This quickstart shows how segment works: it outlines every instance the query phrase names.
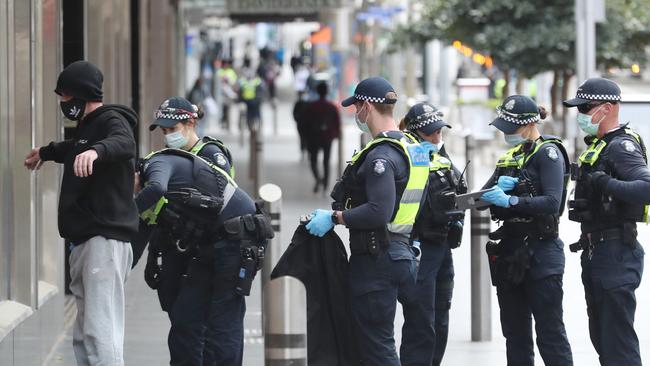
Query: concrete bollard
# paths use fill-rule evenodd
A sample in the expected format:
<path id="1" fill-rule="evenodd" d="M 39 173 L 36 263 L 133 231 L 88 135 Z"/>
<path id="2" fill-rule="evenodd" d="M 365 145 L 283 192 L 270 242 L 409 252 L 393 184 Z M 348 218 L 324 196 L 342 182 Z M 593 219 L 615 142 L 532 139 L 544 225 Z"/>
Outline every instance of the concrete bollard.
<path id="1" fill-rule="evenodd" d="M 470 217 L 471 223 L 471 311 L 471 337 L 472 341 L 490 341 L 492 338 L 491 325 L 491 306 L 492 288 L 490 280 L 490 273 L 488 260 L 484 248 L 489 239 L 488 235 L 490 231 L 490 215 L 488 210 L 480 211 L 472 208 Z"/>
<path id="2" fill-rule="evenodd" d="M 306 291 L 302 282 L 293 277 L 285 276 L 270 281 L 267 285 L 264 292 L 265 314 L 265 366 L 307 366 L 307 314 Z"/>

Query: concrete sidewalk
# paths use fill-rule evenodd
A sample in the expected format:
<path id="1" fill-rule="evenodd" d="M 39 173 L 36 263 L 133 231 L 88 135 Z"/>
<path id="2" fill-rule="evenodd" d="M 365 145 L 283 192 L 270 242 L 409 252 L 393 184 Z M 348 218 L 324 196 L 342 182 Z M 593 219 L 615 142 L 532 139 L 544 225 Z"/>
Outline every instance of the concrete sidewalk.
<path id="1" fill-rule="evenodd" d="M 275 183 L 283 189 L 281 236 L 284 243 L 290 240 L 300 215 L 311 212 L 314 208 L 328 208 L 331 200 L 323 194 L 314 195 L 312 191 L 313 181 L 307 160 L 300 157 L 297 137 L 289 103 L 280 103 L 278 111 L 278 135 L 274 134 L 270 118 L 265 118 L 263 156 L 262 183 Z M 492 300 L 493 341 L 476 343 L 470 342 L 471 331 L 469 230 L 466 230 L 464 244 L 454 252 L 456 278 L 453 302 L 450 317 L 449 344 L 443 365 L 505 365 L 505 344 L 500 330 L 498 304 L 494 290 Z M 126 365 L 163 365 L 169 362 L 166 340 L 169 324 L 166 314 L 161 312 L 155 292 L 146 287 L 142 275 L 144 264 L 139 264 L 132 273 L 127 286 L 127 320 L 125 354 Z M 564 301 L 565 321 L 574 356 L 575 366 L 590 366 L 598 364 L 597 356 L 589 340 L 584 294 L 580 280 L 579 256 L 568 251 L 568 244 L 578 239 L 579 227 L 564 217 L 560 231 L 565 244 L 567 261 L 564 282 L 565 296 Z M 250 296 L 247 300 L 248 309 L 246 318 L 245 365 L 255 366 L 263 365 L 263 338 L 261 332 L 261 313 L 259 284 L 257 280 Z M 638 308 L 636 321 L 643 359 L 650 363 L 650 301 L 650 286 L 646 278 L 637 292 Z M 237 181 L 251 193 L 247 167 L 248 155 L 247 144 L 241 145 L 234 125 L 230 134 L 208 126 L 208 132 L 226 142 L 233 152 L 237 169 Z M 486 150 L 482 157 L 473 163 L 476 169 L 475 186 L 479 186 L 492 170 L 493 158 L 504 149 L 499 146 Z M 71 335 L 70 331 L 54 353 L 50 365 L 74 365 L 71 343 Z M 359 143 L 359 133 L 351 120 L 347 120 L 345 126 L 345 156 L 349 157 Z M 456 163 L 462 167 L 464 146 L 462 138 L 446 134 L 445 141 Z M 650 228 L 642 224 L 639 229 L 641 243 L 647 244 L 650 237 Z M 399 347 L 403 318 L 398 307 L 395 332 Z M 336 141 L 333 150 L 330 188 L 337 175 L 336 168 Z M 347 233 L 343 227 L 337 227 L 337 231 L 347 243 Z M 266 106 L 263 111 L 265 117 L 271 117 L 270 109 Z M 539 355 L 536 360 L 537 364 L 544 364 Z"/>

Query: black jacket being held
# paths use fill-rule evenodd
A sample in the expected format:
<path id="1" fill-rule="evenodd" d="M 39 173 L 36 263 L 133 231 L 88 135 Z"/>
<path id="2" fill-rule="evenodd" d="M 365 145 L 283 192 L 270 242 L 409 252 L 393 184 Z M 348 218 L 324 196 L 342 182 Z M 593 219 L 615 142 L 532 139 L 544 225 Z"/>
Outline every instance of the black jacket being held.
<path id="1" fill-rule="evenodd" d="M 73 138 L 60 142 L 52 142 L 39 150 L 42 161 L 52 160 L 64 164 L 64 172 L 59 200 L 58 221 L 60 235 L 74 244 L 79 244 L 95 236 L 103 236 L 109 239 L 130 242 L 138 231 L 138 213 L 133 197 L 134 189 L 134 163 L 136 155 L 136 144 L 133 133 L 138 120 L 137 114 L 130 108 L 118 105 L 104 105 L 91 112 L 80 121 Z M 89 149 L 95 149 L 99 158 L 94 162 L 92 175 L 84 178 L 75 176 L 73 166 L 76 156 Z"/>
<path id="2" fill-rule="evenodd" d="M 308 365 L 313 366 L 343 366 L 360 365 L 355 334 L 349 303 L 348 266 L 347 254 L 340 238 L 332 230 L 321 238 L 309 234 L 304 225 L 300 225 L 295 232 L 290 245 L 278 262 L 271 274 L 272 279 L 283 276 L 291 276 L 297 278 L 305 285 L 307 296 L 307 331 Z"/>

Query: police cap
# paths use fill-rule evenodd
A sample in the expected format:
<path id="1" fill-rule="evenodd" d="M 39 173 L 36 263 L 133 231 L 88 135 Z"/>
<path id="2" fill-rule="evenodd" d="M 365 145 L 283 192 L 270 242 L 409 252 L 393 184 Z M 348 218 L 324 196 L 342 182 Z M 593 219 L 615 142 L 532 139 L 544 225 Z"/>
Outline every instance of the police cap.
<path id="1" fill-rule="evenodd" d="M 180 122 L 193 118 L 199 118 L 198 107 L 189 102 L 188 100 L 182 97 L 176 96 L 177 97 L 172 97 L 164 101 L 154 113 L 154 122 L 150 125 L 149 130 L 152 131 L 157 127 L 172 127 Z"/>
<path id="2" fill-rule="evenodd" d="M 614 82 L 608 79 L 596 77 L 588 79 L 585 81 L 578 87 L 575 98 L 564 101 L 563 104 L 567 107 L 576 107 L 580 105 L 596 102 L 608 102 L 615 103 L 621 101 L 621 91 L 618 85 Z"/>
<path id="3" fill-rule="evenodd" d="M 371 77 L 361 81 L 355 89 L 354 94 L 341 102 L 342 106 L 347 107 L 358 101 L 367 101 L 371 103 L 382 104 L 395 104 L 398 99 L 386 98 L 386 94 L 390 92 L 395 93 L 394 89 L 390 83 L 385 79 L 381 77 Z"/>
<path id="4" fill-rule="evenodd" d="M 539 108 L 535 102 L 529 97 L 521 95 L 513 95 L 506 98 L 500 106 L 498 106 L 496 110 L 497 116 L 490 124 L 497 128 L 505 134 L 513 134 L 522 126 L 538 122 L 540 119 Z"/>
<path id="5" fill-rule="evenodd" d="M 414 132 L 419 131 L 428 136 L 432 134 L 443 127 L 447 127 L 451 128 L 451 126 L 444 121 L 442 112 L 432 105 L 426 102 L 422 102 L 414 105 L 410 108 L 405 117 L 406 127 L 409 130 Z"/>

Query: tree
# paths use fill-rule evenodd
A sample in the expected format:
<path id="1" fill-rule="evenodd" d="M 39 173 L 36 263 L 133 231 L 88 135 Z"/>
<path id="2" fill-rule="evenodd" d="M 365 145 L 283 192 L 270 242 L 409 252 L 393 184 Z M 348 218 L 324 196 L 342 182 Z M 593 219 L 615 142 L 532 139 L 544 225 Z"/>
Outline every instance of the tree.
<path id="1" fill-rule="evenodd" d="M 605 69 L 612 67 L 621 67 L 626 68 L 636 63 L 642 66 L 647 64 L 646 48 L 650 43 L 650 4 L 650 0 L 606 0 L 606 22 L 597 24 L 597 62 L 599 66 Z"/>
<path id="2" fill-rule="evenodd" d="M 519 75 L 529 78 L 541 72 L 551 71 L 555 74 L 551 95 L 553 116 L 558 117 L 558 101 L 567 98 L 569 82 L 575 72 L 575 33 L 574 2 L 570 0 L 489 0 L 430 0 L 427 4 L 424 14 L 419 22 L 399 31 L 396 40 L 400 42 L 421 42 L 432 39 L 438 39 L 449 42 L 457 39 L 482 53 L 490 55 L 502 71 L 516 70 Z M 613 66 L 628 67 L 633 63 L 643 64 L 647 61 L 646 48 L 650 43 L 650 0 L 606 0 L 607 12 L 607 22 L 597 25 L 597 64 L 602 70 Z"/>

